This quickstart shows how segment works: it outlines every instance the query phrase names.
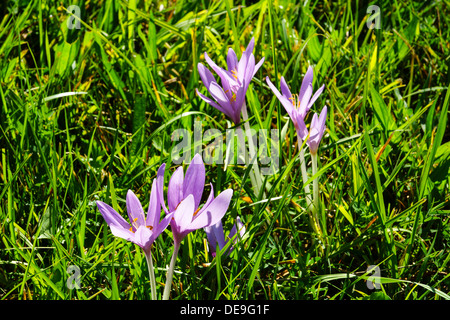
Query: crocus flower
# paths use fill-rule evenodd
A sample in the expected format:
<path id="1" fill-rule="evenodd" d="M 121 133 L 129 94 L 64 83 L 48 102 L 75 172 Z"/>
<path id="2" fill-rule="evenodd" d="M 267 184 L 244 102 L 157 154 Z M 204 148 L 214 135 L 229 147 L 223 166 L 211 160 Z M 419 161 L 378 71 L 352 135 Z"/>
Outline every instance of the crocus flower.
<path id="1" fill-rule="evenodd" d="M 327 107 L 325 106 L 322 110 L 319 117 L 314 113 L 311 123 L 309 132 L 309 136 L 306 141 L 306 143 L 310 150 L 311 154 L 317 154 L 318 147 L 326 128 L 325 123 L 326 118 L 327 114 Z M 307 132 L 306 126 L 302 118 L 299 122 L 300 131 Z"/>
<path id="2" fill-rule="evenodd" d="M 173 213 L 173 218 L 170 223 L 175 243 L 179 244 L 182 240 L 189 232 L 216 224 L 223 217 L 227 210 L 233 193 L 232 189 L 228 189 L 222 192 L 215 198 L 212 184 L 210 194 L 204 205 L 200 207 L 200 203 L 203 195 L 205 180 L 205 169 L 204 164 L 200 155 L 196 154 L 192 160 L 186 171 L 186 175 L 184 175 L 182 165 L 175 171 L 169 181 L 167 196 L 168 208 L 165 206 L 162 189 L 159 190 L 160 200 L 166 213 L 168 214 Z M 161 182 L 164 172 L 164 167 L 161 167 L 158 173 L 157 181 Z M 183 204 L 182 211 L 180 208 L 182 202 Z"/>
<path id="3" fill-rule="evenodd" d="M 157 174 L 158 193 L 164 210 L 168 214 L 173 214 L 170 223 L 174 241 L 174 250 L 168 272 L 166 282 L 163 298 L 165 301 L 169 297 L 174 268 L 181 242 L 190 232 L 210 226 L 219 222 L 225 214 L 229 206 L 233 192 L 231 189 L 224 190 L 215 198 L 212 184 L 210 194 L 204 205 L 200 207 L 200 203 L 202 198 L 205 180 L 205 169 L 204 164 L 200 155 L 196 154 L 187 169 L 185 176 L 181 166 L 174 172 L 169 182 L 167 198 L 168 208 L 165 205 L 162 190 L 164 171 L 164 167 L 161 167 Z"/>
<path id="4" fill-rule="evenodd" d="M 238 61 L 235 51 L 231 48 L 228 50 L 227 59 L 228 71 L 216 65 L 205 51 L 205 60 L 213 70 L 217 73 L 221 80 L 221 86 L 217 83 L 215 78 L 211 72 L 201 63 L 198 64 L 198 70 L 201 78 L 208 91 L 215 100 L 211 99 L 202 94 L 196 89 L 197 94 L 206 102 L 225 114 L 236 124 L 240 124 L 240 116 L 242 107 L 245 101 L 245 96 L 249 85 L 253 77 L 264 62 L 264 57 L 255 66 L 255 58 L 252 52 L 254 47 L 254 38 L 252 38 L 246 49 L 243 53 L 241 59 Z"/>
<path id="5" fill-rule="evenodd" d="M 228 241 L 232 239 L 234 243 L 235 243 L 244 236 L 246 230 L 244 225 L 238 216 L 236 219 L 236 224 L 234 224 L 228 235 L 226 240 L 223 229 L 222 221 L 220 221 L 214 225 L 205 228 L 205 230 L 209 244 L 210 251 L 213 257 L 217 256 L 216 255 L 216 249 L 218 244 L 220 251 L 227 245 Z M 233 250 L 233 247 L 230 247 L 228 254 Z M 239 233 L 236 237 L 236 234 L 239 230 Z"/>
<path id="6" fill-rule="evenodd" d="M 299 137 L 304 140 L 308 134 L 307 130 L 299 125 L 301 119 L 304 124 L 304 119 L 313 104 L 324 90 L 324 84 L 312 96 L 313 90 L 312 84 L 313 80 L 313 71 L 312 67 L 309 67 L 302 82 L 299 95 L 292 95 L 283 76 L 281 77 L 280 82 L 281 94 L 267 76 L 266 78 L 266 82 L 284 107 L 292 121 Z"/>
<path id="7" fill-rule="evenodd" d="M 129 190 L 126 197 L 127 210 L 130 223 L 129 223 L 109 205 L 101 201 L 96 202 L 98 208 L 103 217 L 110 228 L 112 233 L 116 236 L 132 242 L 140 246 L 143 250 L 147 261 L 151 287 L 151 295 L 153 300 L 157 300 L 156 283 L 151 253 L 151 246 L 156 239 L 168 226 L 173 216 L 173 213 L 168 214 L 160 221 L 161 206 L 157 180 L 153 180 L 147 216 L 145 216 L 141 203 L 133 192 Z"/>
<path id="8" fill-rule="evenodd" d="M 126 198 L 127 210 L 130 222 L 129 223 L 109 205 L 101 201 L 96 202 L 99 210 L 114 235 L 134 243 L 141 247 L 147 254 L 150 250 L 152 244 L 155 240 L 166 228 L 170 222 L 172 214 L 168 215 L 160 221 L 160 217 L 161 207 L 156 186 L 156 182 L 154 179 L 150 197 L 150 203 L 148 208 L 147 217 L 145 217 L 144 211 L 140 202 L 133 192 L 129 190 Z"/>

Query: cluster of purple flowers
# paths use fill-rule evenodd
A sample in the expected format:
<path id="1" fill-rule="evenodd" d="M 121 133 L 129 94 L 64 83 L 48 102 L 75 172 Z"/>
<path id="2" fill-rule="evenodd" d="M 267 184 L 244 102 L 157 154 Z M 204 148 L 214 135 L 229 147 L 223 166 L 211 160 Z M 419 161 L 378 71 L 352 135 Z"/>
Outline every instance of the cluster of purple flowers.
<path id="1" fill-rule="evenodd" d="M 205 229 L 211 254 L 215 257 L 217 248 L 221 251 L 231 239 L 235 245 L 244 235 L 246 229 L 239 217 L 227 236 L 225 236 L 222 224 L 222 220 L 229 207 L 233 193 L 231 189 L 224 190 L 215 198 L 212 183 L 210 186 L 211 190 L 205 203 L 201 205 L 205 182 L 205 167 L 200 155 L 196 154 L 184 174 L 182 166 L 178 167 L 172 175 L 167 186 L 167 195 L 164 197 L 164 180 L 165 164 L 161 165 L 152 184 L 147 214 L 145 214 L 141 203 L 130 189 L 127 194 L 126 203 L 129 223 L 111 206 L 101 201 L 97 201 L 97 207 L 114 235 L 136 244 L 142 248 L 149 263 L 151 263 L 151 248 L 155 240 L 170 224 L 174 243 L 174 251 L 168 273 L 163 299 L 168 299 L 175 261 L 181 242 L 190 232 L 200 229 Z M 205 52 L 205 60 L 220 78 L 220 86 L 211 71 L 202 64 L 198 63 L 198 69 L 201 79 L 212 99 L 197 91 L 199 97 L 226 115 L 237 125 L 241 122 L 240 118 L 247 90 L 252 79 L 263 63 L 264 58 L 256 64 L 253 52 L 254 41 L 253 37 L 239 60 L 233 49 L 229 49 L 227 56 L 228 71 L 215 64 Z M 305 121 L 305 117 L 313 104 L 324 90 L 324 86 L 320 87 L 313 96 L 313 71 L 310 66 L 303 80 L 299 95 L 292 95 L 284 78 L 280 80 L 281 94 L 267 76 L 266 81 L 270 88 L 286 110 L 295 127 L 300 142 L 306 141 L 312 155 L 317 154 L 317 150 L 324 133 L 327 110 L 325 106 L 320 115 L 314 114 L 308 131 Z M 152 283 L 152 298 L 156 297 L 154 289 L 155 283 Z M 233 245 L 229 245 L 228 254 L 233 250 Z M 151 279 L 153 270 L 149 269 Z M 161 212 L 165 213 L 161 220 Z"/>

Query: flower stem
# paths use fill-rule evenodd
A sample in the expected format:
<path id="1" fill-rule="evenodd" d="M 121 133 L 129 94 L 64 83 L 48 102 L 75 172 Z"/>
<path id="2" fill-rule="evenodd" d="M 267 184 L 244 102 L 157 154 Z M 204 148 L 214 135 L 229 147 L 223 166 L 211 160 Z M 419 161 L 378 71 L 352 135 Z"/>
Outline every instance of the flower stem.
<path id="1" fill-rule="evenodd" d="M 262 183 L 261 176 L 257 160 L 256 159 L 256 153 L 255 148 L 253 142 L 253 138 L 251 134 L 251 130 L 250 125 L 248 121 L 248 114 L 246 104 L 245 100 L 242 109 L 242 115 L 247 136 L 249 147 L 250 159 L 252 159 L 253 165 L 254 174 L 254 178 L 256 183 L 256 191 L 258 195 L 261 189 L 262 185 Z"/>
<path id="2" fill-rule="evenodd" d="M 302 141 L 299 139 L 298 143 L 301 168 L 302 177 L 306 195 L 307 207 L 308 210 L 311 210 L 311 200 L 310 189 L 309 184 L 305 184 L 308 180 L 308 175 L 306 169 L 306 163 L 304 153 L 304 148 L 302 148 Z"/>
<path id="3" fill-rule="evenodd" d="M 174 249 L 169 268 L 167 272 L 166 282 L 163 296 L 163 300 L 167 300 L 169 299 L 172 283 L 173 275 L 177 257 L 180 246 L 180 244 L 179 243 L 175 241 L 174 244 Z"/>
<path id="4" fill-rule="evenodd" d="M 299 153 L 301 165 L 301 170 L 304 186 L 306 197 L 307 206 L 307 210 L 310 215 L 310 222 L 312 226 L 314 232 L 316 233 L 320 240 L 322 240 L 322 234 L 319 222 L 318 215 L 318 178 L 314 179 L 313 184 L 313 188 L 314 204 L 311 198 L 311 193 L 309 185 L 305 183 L 308 181 L 308 176 L 306 168 L 306 163 L 304 154 L 304 150 L 302 147 L 302 143 L 299 139 Z M 313 155 L 311 153 L 312 159 L 312 175 L 314 176 L 317 171 L 317 154 Z"/>
<path id="5" fill-rule="evenodd" d="M 318 182 L 318 178 L 313 179 L 313 204 L 315 215 L 316 222 L 318 223 L 318 215 L 317 213 L 319 209 L 319 193 Z M 311 153 L 312 165 L 312 175 L 315 176 L 317 172 L 317 153 Z"/>
<path id="6" fill-rule="evenodd" d="M 151 249 L 149 249 L 147 253 L 144 249 L 144 253 L 147 261 L 149 275 L 151 288 L 151 296 L 152 300 L 157 300 L 156 283 L 155 275 L 154 270 L 151 254 Z"/>

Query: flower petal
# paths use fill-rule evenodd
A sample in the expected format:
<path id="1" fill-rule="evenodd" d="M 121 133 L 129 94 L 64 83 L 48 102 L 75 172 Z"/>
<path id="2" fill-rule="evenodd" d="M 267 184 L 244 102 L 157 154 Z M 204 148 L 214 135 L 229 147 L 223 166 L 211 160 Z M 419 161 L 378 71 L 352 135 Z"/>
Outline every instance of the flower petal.
<path id="1" fill-rule="evenodd" d="M 313 103 L 317 100 L 321 93 L 323 92 L 325 85 L 322 85 L 315 93 L 309 101 L 307 108 L 308 110 L 312 107 Z"/>
<path id="2" fill-rule="evenodd" d="M 303 96 L 307 89 L 309 85 L 312 85 L 313 79 L 313 70 L 311 66 L 309 66 L 307 71 L 303 79 L 299 94 L 299 99 L 302 100 L 303 100 Z"/>
<path id="3" fill-rule="evenodd" d="M 266 81 L 269 87 L 273 92 L 278 99 L 282 104 L 288 114 L 295 124 L 296 120 L 295 116 L 294 115 L 295 112 L 294 107 L 291 100 L 287 97 L 281 94 L 278 90 L 273 84 L 268 77 L 266 77 Z"/>
<path id="4" fill-rule="evenodd" d="M 194 198 L 192 194 L 191 194 L 182 201 L 178 206 L 174 213 L 172 223 L 175 223 L 175 228 L 172 229 L 172 232 L 176 241 L 180 242 L 184 237 L 191 229 L 187 227 L 191 224 L 192 219 L 194 215 Z"/>
<path id="5" fill-rule="evenodd" d="M 163 208 L 166 214 L 169 212 L 165 204 L 164 197 L 164 177 L 165 167 L 165 163 L 163 163 L 160 167 L 157 172 L 156 185 L 157 183 L 157 191 L 158 189 L 157 195 L 159 199 L 159 201 Z"/>
<path id="6" fill-rule="evenodd" d="M 292 98 L 292 95 L 288 86 L 286 82 L 284 77 L 282 76 L 281 75 L 280 82 L 280 88 L 283 96 L 284 96 L 289 99 Z"/>
<path id="7" fill-rule="evenodd" d="M 170 212 L 173 212 L 183 199 L 183 190 L 184 176 L 183 167 L 181 166 L 177 168 L 177 169 L 173 174 L 169 182 L 168 189 L 167 197 L 169 209 Z"/>
<path id="8" fill-rule="evenodd" d="M 206 68 L 203 64 L 199 63 L 198 64 L 198 71 L 204 85 L 208 88 L 209 88 L 211 82 L 216 82 L 216 81 L 213 75 L 210 70 Z"/>
<path id="9" fill-rule="evenodd" d="M 195 208 L 199 208 L 198 207 L 202 198 L 204 188 L 205 180 L 205 167 L 201 156 L 197 153 L 193 158 L 189 166 L 186 171 L 186 173 L 183 184 L 183 194 L 185 198 L 188 194 L 192 194 L 194 197 Z"/>
<path id="10" fill-rule="evenodd" d="M 238 60 L 237 56 L 235 52 L 232 48 L 229 48 L 227 56 L 227 61 L 228 71 L 232 71 L 232 70 L 236 71 L 237 69 L 238 64 Z"/>
<path id="11" fill-rule="evenodd" d="M 101 201 L 96 201 L 97 206 L 99 210 L 106 222 L 109 227 L 114 226 L 117 228 L 127 230 L 131 227 L 129 223 L 127 223 L 125 219 L 110 206 L 107 204 Z"/>
<path id="12" fill-rule="evenodd" d="M 191 231 L 202 228 L 210 226 L 216 224 L 225 214 L 228 209 L 234 190 L 228 189 L 219 194 L 207 207 L 201 214 L 195 215 L 194 219 L 188 228 Z"/>
<path id="13" fill-rule="evenodd" d="M 125 239 L 125 240 L 135 242 L 135 234 L 131 231 L 127 229 L 123 229 L 119 227 L 116 225 L 110 225 L 110 228 L 113 235 L 120 238 Z"/>
<path id="14" fill-rule="evenodd" d="M 302 98 L 301 99 L 300 106 L 298 107 L 298 111 L 302 118 L 303 117 L 304 118 L 308 112 L 309 111 L 308 107 L 310 98 L 311 98 L 312 92 L 312 85 L 309 85 L 305 91 Z"/>
<path id="15" fill-rule="evenodd" d="M 150 226 L 154 227 L 155 226 L 159 223 L 161 212 L 161 206 L 158 188 L 157 185 L 157 179 L 154 179 L 152 185 L 150 196 L 148 211 L 147 210 L 146 226 Z"/>
<path id="16" fill-rule="evenodd" d="M 218 110 L 223 113 L 227 116 L 231 118 L 232 118 L 232 114 L 229 111 L 229 110 L 224 109 L 224 108 L 211 99 L 205 96 L 196 89 L 197 95 L 203 100 Z"/>
<path id="17" fill-rule="evenodd" d="M 133 242 L 140 246 L 141 248 L 145 249 L 149 249 L 154 241 L 154 238 L 152 237 L 153 231 L 148 228 L 144 226 L 138 226 L 140 227 L 136 230 Z"/>
<path id="18" fill-rule="evenodd" d="M 128 215 L 132 226 L 133 226 L 133 231 L 137 230 L 135 229 L 136 224 L 138 226 L 145 225 L 145 216 L 144 211 L 140 202 L 134 193 L 130 190 L 128 190 L 126 198 L 126 202 Z"/>

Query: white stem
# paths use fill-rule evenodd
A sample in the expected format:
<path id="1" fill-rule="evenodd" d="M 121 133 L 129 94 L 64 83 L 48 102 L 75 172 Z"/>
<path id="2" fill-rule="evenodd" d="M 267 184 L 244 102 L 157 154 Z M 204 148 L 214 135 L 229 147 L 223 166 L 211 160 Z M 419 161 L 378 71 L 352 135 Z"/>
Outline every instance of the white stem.
<path id="1" fill-rule="evenodd" d="M 252 138 L 250 125 L 248 121 L 248 114 L 245 100 L 242 109 L 242 114 L 245 128 L 249 145 L 250 159 L 252 159 L 253 164 L 253 168 L 255 176 L 257 192 L 259 194 L 262 185 L 262 181 L 260 172 L 257 159 L 256 158 L 256 152 L 255 147 L 253 143 L 253 138 Z"/>
<path id="2" fill-rule="evenodd" d="M 167 300 L 169 299 L 172 283 L 174 270 L 178 253 L 180 247 L 180 243 L 174 242 L 174 249 L 169 268 L 167 272 L 166 281 L 163 297 L 163 300 Z"/>
<path id="3" fill-rule="evenodd" d="M 318 181 L 318 177 L 316 177 L 313 181 L 313 192 L 314 210 L 316 215 L 316 219 L 318 219 L 318 217 L 317 213 L 319 209 L 319 194 Z M 312 165 L 312 174 L 314 177 L 317 173 L 317 153 L 311 153 Z"/>
<path id="4" fill-rule="evenodd" d="M 151 248 L 148 253 L 144 251 L 145 256 L 147 261 L 149 275 L 151 288 L 151 296 L 152 300 L 157 300 L 156 283 L 155 275 L 154 270 L 151 254 Z"/>
<path id="5" fill-rule="evenodd" d="M 312 202 L 310 193 L 310 189 L 309 184 L 305 184 L 308 180 L 308 176 L 306 168 L 306 163 L 304 154 L 304 150 L 302 147 L 302 142 L 299 138 L 298 145 L 299 143 L 299 153 L 301 165 L 301 170 L 304 187 L 306 195 L 307 207 L 308 210 L 311 210 L 311 202 Z"/>
<path id="6" fill-rule="evenodd" d="M 246 146 L 245 145 L 245 138 L 243 134 L 241 126 L 240 125 L 237 129 L 237 132 L 239 140 L 239 146 L 243 148 L 244 152 L 244 163 L 247 165 L 249 162 L 249 158 Z M 259 188 L 255 178 L 254 172 L 252 171 L 249 172 L 249 173 L 251 181 L 253 186 L 256 187 L 256 193 L 259 193 Z M 239 151 L 238 149 L 238 153 L 239 155 Z"/>

